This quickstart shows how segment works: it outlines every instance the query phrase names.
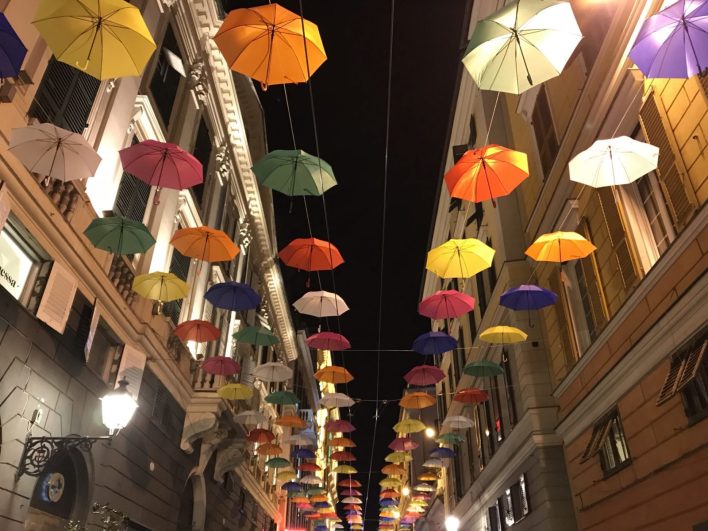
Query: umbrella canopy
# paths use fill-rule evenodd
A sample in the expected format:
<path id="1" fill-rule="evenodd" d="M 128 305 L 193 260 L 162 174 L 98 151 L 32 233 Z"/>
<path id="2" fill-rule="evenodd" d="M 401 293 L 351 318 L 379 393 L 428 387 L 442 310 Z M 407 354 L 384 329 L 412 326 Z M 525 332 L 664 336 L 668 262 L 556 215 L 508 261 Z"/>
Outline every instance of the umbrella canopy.
<path id="1" fill-rule="evenodd" d="M 321 483 L 322 481 L 320 478 L 312 474 L 308 474 L 299 479 L 301 484 L 310 485 L 317 485 Z"/>
<path id="2" fill-rule="evenodd" d="M 154 244 L 155 240 L 145 225 L 139 222 L 119 216 L 111 217 L 95 218 L 84 231 L 84 234 L 96 248 L 115 254 L 137 254 L 146 252 Z"/>
<path id="3" fill-rule="evenodd" d="M 298 429 L 302 429 L 306 428 L 308 424 L 305 420 L 300 417 L 296 415 L 284 415 L 277 418 L 274 422 L 276 425 Z"/>
<path id="4" fill-rule="evenodd" d="M 477 23 L 463 58 L 464 64 L 480 89 L 520 94 L 532 87 L 559 75 L 582 37 L 569 2 L 554 0 L 516 0 Z"/>
<path id="5" fill-rule="evenodd" d="M 85 179 L 94 175 L 102 159 L 82 135 L 58 127 L 50 123 L 43 123 L 20 128 L 12 129 L 8 150 L 31 172 L 64 182 L 68 181 Z"/>
<path id="6" fill-rule="evenodd" d="M 355 426 L 348 421 L 343 419 L 338 419 L 326 422 L 325 427 L 325 431 L 328 433 L 350 433 L 356 430 Z"/>
<path id="7" fill-rule="evenodd" d="M 291 470 L 285 470 L 278 473 L 276 477 L 278 481 L 283 481 L 290 482 L 291 485 L 299 487 L 296 489 L 292 489 L 293 491 L 298 490 L 296 491 L 302 492 L 302 488 L 299 484 L 294 482 L 297 478 L 297 474 Z M 288 490 L 290 489 L 285 489 Z"/>
<path id="8" fill-rule="evenodd" d="M 293 375 L 293 370 L 286 365 L 280 362 L 268 362 L 254 368 L 252 372 L 253 377 L 260 380 L 269 383 L 290 381 Z"/>
<path id="9" fill-rule="evenodd" d="M 437 439 L 437 442 L 447 444 L 458 444 L 463 443 L 465 439 L 460 435 L 456 433 L 449 432 L 440 435 Z"/>
<path id="10" fill-rule="evenodd" d="M 422 409 L 430 407 L 436 404 L 436 398 L 429 394 L 424 392 L 412 392 L 403 396 L 399 402 L 400 406 L 407 409 Z"/>
<path id="11" fill-rule="evenodd" d="M 202 320 L 191 320 L 180 323 L 173 331 L 173 334 L 179 338 L 183 342 L 192 341 L 199 342 L 197 343 L 212 341 L 219 339 L 221 333 L 219 328 L 218 328 L 208 321 Z"/>
<path id="12" fill-rule="evenodd" d="M 423 355 L 432 355 L 441 354 L 445 352 L 450 351 L 456 348 L 458 344 L 456 339 L 444 332 L 427 332 L 417 337 L 414 341 L 411 349 Z"/>
<path id="13" fill-rule="evenodd" d="M 439 479 L 438 475 L 432 472 L 425 472 L 419 475 L 418 475 L 417 479 L 420 481 L 438 481 Z"/>
<path id="14" fill-rule="evenodd" d="M 438 458 L 445 459 L 454 458 L 456 454 L 452 449 L 444 447 L 439 447 L 430 452 L 430 456 L 434 458 Z"/>
<path id="15" fill-rule="evenodd" d="M 423 492 L 435 492 L 437 489 L 433 486 L 429 484 L 425 483 L 421 483 L 421 484 L 416 485 L 412 488 L 416 491 Z"/>
<path id="16" fill-rule="evenodd" d="M 486 342 L 496 344 L 511 344 L 525 341 L 529 337 L 526 333 L 517 328 L 509 326 L 494 326 L 487 329 L 480 333 L 479 338 Z"/>
<path id="17" fill-rule="evenodd" d="M 345 496 L 362 496 L 363 494 L 362 492 L 356 489 L 344 489 L 340 494 L 340 495 Z"/>
<path id="18" fill-rule="evenodd" d="M 162 142 L 154 140 L 145 140 L 126 148 L 122 149 L 119 153 L 124 170 L 150 185 L 159 188 L 167 188 L 181 190 L 203 183 L 203 167 L 199 160 L 176 144 Z"/>
<path id="19" fill-rule="evenodd" d="M 286 247 L 279 251 L 278 255 L 285 264 L 296 269 L 307 271 L 313 271 L 332 270 L 345 262 L 338 249 L 332 244 L 326 241 L 315 238 L 298 238 L 290 242 Z"/>
<path id="20" fill-rule="evenodd" d="M 348 451 L 339 451 L 333 452 L 330 456 L 330 458 L 337 461 L 348 462 L 356 461 L 354 454 Z"/>
<path id="21" fill-rule="evenodd" d="M 156 46 L 138 7 L 134 6 L 123 0 L 42 0 L 39 5 L 33 23 L 58 60 L 77 68 L 100 80 L 141 75 Z"/>
<path id="22" fill-rule="evenodd" d="M 247 400 L 253 397 L 253 388 L 241 383 L 230 383 L 222 386 L 217 390 L 217 394 L 222 398 L 229 400 Z M 244 424 L 257 424 L 266 420 L 266 418 L 262 413 L 255 411 L 245 411 L 234 416 L 234 420 L 235 420 Z"/>
<path id="23" fill-rule="evenodd" d="M 393 428 L 395 432 L 404 434 L 415 433 L 423 431 L 427 428 L 424 423 L 417 419 L 413 419 L 409 418 L 398 422 Z"/>
<path id="24" fill-rule="evenodd" d="M 277 456 L 283 453 L 283 449 L 277 444 L 271 443 L 264 443 L 259 445 L 256 451 L 258 455 L 267 456 Z"/>
<path id="25" fill-rule="evenodd" d="M 470 428 L 474 426 L 474 422 L 470 418 L 462 416 L 456 415 L 445 417 L 442 425 L 454 429 L 466 429 Z"/>
<path id="26" fill-rule="evenodd" d="M 389 477 L 379 481 L 379 485 L 383 487 L 387 488 L 391 487 L 392 488 L 400 487 L 402 485 L 402 481 L 397 478 Z"/>
<path id="27" fill-rule="evenodd" d="M 428 468 L 444 468 L 446 467 L 445 463 L 441 459 L 435 458 L 431 458 L 423 462 L 422 466 Z"/>
<path id="28" fill-rule="evenodd" d="M 346 497 L 339 501 L 342 503 L 349 504 L 362 504 L 363 500 L 357 497 L 349 496 L 351 497 Z"/>
<path id="29" fill-rule="evenodd" d="M 203 371 L 210 374 L 223 375 L 234 375 L 240 371 L 240 367 L 238 363 L 230 357 L 222 356 L 214 356 L 205 359 L 201 365 Z"/>
<path id="30" fill-rule="evenodd" d="M 645 21 L 629 54 L 631 58 L 647 78 L 688 78 L 703 71 L 708 65 L 708 4 L 703 0 L 678 0 Z"/>
<path id="31" fill-rule="evenodd" d="M 234 415 L 234 420 L 242 424 L 258 424 L 267 420 L 267 418 L 264 414 L 259 411 L 253 410 L 245 410 Z M 218 392 L 221 397 L 220 391 L 226 387 L 237 386 L 236 389 L 239 389 L 245 387 L 251 390 L 251 397 L 252 395 L 252 389 L 244 384 L 227 384 L 221 388 Z"/>
<path id="32" fill-rule="evenodd" d="M 395 464 L 389 464 L 382 467 L 381 472 L 387 475 L 392 475 L 397 476 L 406 474 L 406 469 L 399 465 Z"/>
<path id="33" fill-rule="evenodd" d="M 340 474 L 355 474 L 357 473 L 357 469 L 352 466 L 348 465 L 338 465 L 338 466 L 332 469 L 332 472 Z"/>
<path id="34" fill-rule="evenodd" d="M 497 145 L 488 145 L 478 149 L 469 149 L 445 175 L 445 181 L 451 197 L 473 202 L 480 202 L 508 195 L 522 182 L 529 176 L 528 159 L 525 153 L 516 151 Z"/>
<path id="35" fill-rule="evenodd" d="M 503 374 L 504 371 L 500 364 L 487 360 L 481 360 L 468 363 L 463 369 L 463 373 L 469 375 L 479 377 L 491 377 Z"/>
<path id="36" fill-rule="evenodd" d="M 342 487 L 353 488 L 361 488 L 362 484 L 358 481 L 354 479 L 349 478 L 338 481 L 338 486 Z"/>
<path id="37" fill-rule="evenodd" d="M 213 39 L 216 43 L 231 69 L 261 82 L 263 88 L 273 84 L 298 83 L 306 82 L 326 59 L 326 56 L 317 25 L 274 3 L 266 5 L 232 10 L 227 16 Z"/>
<path id="38" fill-rule="evenodd" d="M 226 233 L 220 230 L 204 226 L 179 229 L 173 235 L 170 242 L 182 255 L 204 261 L 213 262 L 232 261 L 240 251 L 240 250 Z"/>
<path id="39" fill-rule="evenodd" d="M 302 488 L 300 484 L 291 480 L 292 478 L 285 483 L 281 486 L 281 489 L 290 492 L 301 492 Z M 290 477 L 291 472 L 284 472 L 289 475 L 284 477 Z M 280 475 L 284 473 L 279 473 L 277 477 L 280 481 Z"/>
<path id="40" fill-rule="evenodd" d="M 414 450 L 419 447 L 419 444 L 412 439 L 408 437 L 396 437 L 388 446 L 391 450 L 396 451 L 405 452 Z"/>
<path id="41" fill-rule="evenodd" d="M 157 272 L 147 274 L 139 275 L 134 278 L 132 289 L 139 295 L 147 299 L 167 302 L 184 298 L 187 295 L 188 289 L 187 283 L 182 280 L 172 273 Z"/>
<path id="42" fill-rule="evenodd" d="M 233 335 L 235 341 L 261 346 L 270 346 L 278 344 L 280 342 L 278 337 L 270 330 L 262 326 L 251 326 L 241 329 Z"/>
<path id="43" fill-rule="evenodd" d="M 265 397 L 265 401 L 272 404 L 289 405 L 299 405 L 299 400 L 295 394 L 289 391 L 276 391 L 271 393 Z"/>
<path id="44" fill-rule="evenodd" d="M 426 386 L 433 385 L 441 381 L 445 378 L 445 373 L 437 367 L 429 365 L 420 365 L 410 370 L 404 377 L 404 378 L 408 384 L 418 386 Z"/>
<path id="45" fill-rule="evenodd" d="M 500 304 L 505 307 L 515 310 L 535 310 L 555 304 L 558 298 L 557 294 L 551 291 L 532 284 L 523 284 L 517 287 L 511 288 L 502 294 L 500 298 Z"/>
<path id="46" fill-rule="evenodd" d="M 352 375 L 344 367 L 334 366 L 327 366 L 317 371 L 314 375 L 315 379 L 321 382 L 336 384 L 348 383 L 354 379 Z"/>
<path id="47" fill-rule="evenodd" d="M 333 293 L 325 291 L 311 291 L 304 295 L 293 304 L 296 310 L 300 313 L 317 317 L 328 317 L 339 316 L 349 310 L 349 308 L 344 300 L 339 296 Z"/>
<path id="48" fill-rule="evenodd" d="M 467 388 L 458 390 L 453 397 L 455 401 L 467 404 L 472 404 L 483 403 L 489 399 L 489 395 L 486 391 L 476 388 Z"/>
<path id="49" fill-rule="evenodd" d="M 290 462 L 286 459 L 279 457 L 275 457 L 270 459 L 265 462 L 265 466 L 272 468 L 284 468 L 290 466 Z"/>
<path id="50" fill-rule="evenodd" d="M 329 447 L 351 448 L 356 447 L 356 443 L 349 438 L 343 437 L 334 437 L 329 442 Z"/>
<path id="51" fill-rule="evenodd" d="M 247 434 L 246 439 L 247 441 L 261 444 L 266 443 L 272 442 L 275 438 L 275 434 L 271 431 L 266 429 L 257 428 L 252 430 Z"/>
<path id="52" fill-rule="evenodd" d="M 301 150 L 274 150 L 255 163 L 252 169 L 260 184 L 290 196 L 319 196 L 337 184 L 332 168 L 328 163 Z"/>
<path id="53" fill-rule="evenodd" d="M 455 290 L 438 291 L 421 301 L 418 306 L 418 313 L 431 319 L 451 319 L 462 315 L 473 310 L 475 302 L 473 297 Z"/>
<path id="54" fill-rule="evenodd" d="M 400 498 L 401 494 L 397 491 L 392 489 L 384 489 L 379 493 L 380 498 Z"/>
<path id="55" fill-rule="evenodd" d="M 293 452 L 293 457 L 294 457 L 298 459 L 313 459 L 317 456 L 316 455 L 312 450 L 305 448 L 299 448 Z"/>
<path id="56" fill-rule="evenodd" d="M 258 308 L 261 302 L 261 298 L 249 285 L 233 281 L 229 281 L 215 284 L 208 289 L 203 297 L 216 307 L 232 311 L 245 311 Z"/>
<path id="57" fill-rule="evenodd" d="M 340 351 L 350 349 L 351 345 L 348 339 L 341 334 L 330 332 L 321 332 L 309 336 L 305 341 L 310 348 L 334 351 Z"/>
<path id="58" fill-rule="evenodd" d="M 297 468 L 298 470 L 306 472 L 315 472 L 321 470 L 321 467 L 315 463 L 311 463 L 307 462 L 300 464 Z"/>
<path id="59" fill-rule="evenodd" d="M 657 168 L 659 153 L 659 148 L 650 144 L 638 141 L 626 136 L 595 141 L 592 146 L 575 156 L 568 164 L 570 180 L 595 188 L 624 185 L 631 183 Z"/>
<path id="60" fill-rule="evenodd" d="M 0 12 L 0 78 L 14 77 L 18 76 L 23 62 L 27 52 L 26 48 L 4 14 Z"/>
<path id="61" fill-rule="evenodd" d="M 533 244 L 526 249 L 525 254 L 536 261 L 542 261 L 562 263 L 571 260 L 583 258 L 595 251 L 596 247 L 582 236 L 574 232 L 568 232 L 558 231 L 556 232 L 544 234 L 537 238 Z"/>
<path id="62" fill-rule="evenodd" d="M 350 407 L 355 404 L 354 400 L 347 395 L 343 393 L 325 393 L 320 400 L 320 404 L 326 408 L 339 408 Z"/>
<path id="63" fill-rule="evenodd" d="M 452 239 L 428 252 L 426 265 L 427 269 L 442 278 L 468 278 L 492 266 L 495 250 L 475 238 L 466 239 Z"/>
<path id="64" fill-rule="evenodd" d="M 301 432 L 289 436 L 285 438 L 284 442 L 292 445 L 307 446 L 315 446 L 317 442 L 315 439 L 314 433 Z"/>

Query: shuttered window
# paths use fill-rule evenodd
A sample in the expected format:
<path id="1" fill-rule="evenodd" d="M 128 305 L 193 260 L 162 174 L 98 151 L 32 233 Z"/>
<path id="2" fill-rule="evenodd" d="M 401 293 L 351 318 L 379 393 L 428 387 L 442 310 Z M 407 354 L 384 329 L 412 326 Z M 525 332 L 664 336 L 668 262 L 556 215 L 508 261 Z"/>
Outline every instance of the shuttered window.
<path id="1" fill-rule="evenodd" d="M 570 306 L 566 296 L 565 291 L 561 285 L 558 275 L 551 273 L 549 280 L 550 287 L 552 291 L 558 294 L 559 298 L 558 302 L 546 309 L 546 319 L 544 319 L 546 326 L 549 343 L 549 347 L 553 350 L 554 354 L 560 350 L 559 360 L 564 366 L 562 371 L 558 371 L 554 369 L 554 373 L 558 373 L 559 379 L 564 377 L 576 361 L 579 356 L 578 350 L 574 346 L 571 323 L 569 313 Z M 577 341 L 575 345 L 580 344 Z"/>
<path id="2" fill-rule="evenodd" d="M 659 394 L 657 401 L 657 406 L 666 402 L 692 382 L 697 375 L 704 357 L 708 341 L 705 340 L 696 344 L 682 352 L 672 356 L 667 374 Z"/>
<path id="3" fill-rule="evenodd" d="M 599 420 L 593 427 L 593 431 L 591 437 L 581 458 L 581 463 L 598 454 L 600 455 L 600 461 L 603 471 L 608 474 L 617 470 L 629 463 L 630 457 L 618 410 L 613 409 Z"/>
<path id="4" fill-rule="evenodd" d="M 578 288 L 590 335 L 592 340 L 596 338 L 600 330 L 604 327 L 608 320 L 604 299 L 604 293 L 598 277 L 597 268 L 594 254 L 575 262 L 575 270 L 578 281 Z M 590 233 L 589 224 L 586 218 L 582 218 L 580 226 L 581 232 L 588 240 L 593 241 L 592 234 Z"/>
<path id="5" fill-rule="evenodd" d="M 532 115 L 532 121 L 538 149 L 541 164 L 544 174 L 544 180 L 547 178 L 552 168 L 559 150 L 559 146 L 545 88 L 541 87 L 536 99 L 536 101 Z"/>
<path id="6" fill-rule="evenodd" d="M 79 70 L 59 61 L 52 57 L 49 62 L 28 114 L 42 122 L 50 122 L 65 129 L 81 134 L 87 126 L 87 121 L 100 86 L 100 81 Z"/>
<path id="7" fill-rule="evenodd" d="M 143 222 L 151 190 L 150 185 L 126 172 L 123 172 L 118 189 L 114 205 L 114 211 L 118 214 L 135 221 Z M 139 143 L 137 137 L 133 137 L 131 145 Z"/>
<path id="8" fill-rule="evenodd" d="M 613 189 L 610 187 L 605 187 L 597 190 L 600 204 L 610 240 L 615 260 L 622 279 L 625 295 L 635 286 L 639 279 L 639 276 L 626 234 L 620 211 L 616 202 Z"/>

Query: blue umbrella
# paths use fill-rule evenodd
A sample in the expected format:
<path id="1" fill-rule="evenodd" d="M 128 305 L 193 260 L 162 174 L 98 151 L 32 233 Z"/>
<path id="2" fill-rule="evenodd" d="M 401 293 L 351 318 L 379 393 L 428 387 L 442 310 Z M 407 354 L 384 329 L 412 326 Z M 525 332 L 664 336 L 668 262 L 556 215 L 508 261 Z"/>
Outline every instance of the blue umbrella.
<path id="1" fill-rule="evenodd" d="M 455 452 L 451 449 L 444 447 L 440 447 L 431 451 L 430 456 L 434 458 L 446 459 L 455 457 Z"/>
<path id="2" fill-rule="evenodd" d="M 14 77 L 18 76 L 22 64 L 27 52 L 27 50 L 3 13 L 0 13 L 0 78 Z"/>
<path id="3" fill-rule="evenodd" d="M 457 348 L 457 340 L 451 336 L 443 332 L 428 332 L 417 337 L 413 343 L 412 349 L 417 352 L 424 355 L 431 355 L 440 354 Z"/>
<path id="4" fill-rule="evenodd" d="M 311 450 L 306 448 L 300 448 L 296 450 L 295 450 L 293 454 L 294 458 L 303 459 L 311 459 L 316 457 L 315 453 Z"/>
<path id="5" fill-rule="evenodd" d="M 238 282 L 231 281 L 216 284 L 207 290 L 204 296 L 210 303 L 216 307 L 232 311 L 242 311 L 255 309 L 261 304 L 261 298 L 249 285 Z"/>
<path id="6" fill-rule="evenodd" d="M 319 509 L 323 508 L 327 508 L 331 507 L 329 503 L 324 501 L 322 502 L 317 502 L 314 504 L 313 505 L 314 507 Z"/>
<path id="7" fill-rule="evenodd" d="M 301 485 L 296 482 L 292 481 L 291 481 L 284 483 L 281 488 L 289 492 L 302 491 L 302 489 Z"/>
<path id="8" fill-rule="evenodd" d="M 536 310 L 555 304 L 558 298 L 557 294 L 551 291 L 532 284 L 523 284 L 517 287 L 512 288 L 503 293 L 500 298 L 500 304 L 513 310 Z M 529 324 L 532 326 L 529 312 Z"/>
<path id="9" fill-rule="evenodd" d="M 384 507 L 388 507 L 397 505 L 397 504 L 396 500 L 389 498 L 384 498 L 380 500 L 380 506 Z"/>
<path id="10" fill-rule="evenodd" d="M 319 526 L 316 526 L 314 531 L 328 531 L 328 530 L 327 526 L 321 525 L 317 525 Z"/>

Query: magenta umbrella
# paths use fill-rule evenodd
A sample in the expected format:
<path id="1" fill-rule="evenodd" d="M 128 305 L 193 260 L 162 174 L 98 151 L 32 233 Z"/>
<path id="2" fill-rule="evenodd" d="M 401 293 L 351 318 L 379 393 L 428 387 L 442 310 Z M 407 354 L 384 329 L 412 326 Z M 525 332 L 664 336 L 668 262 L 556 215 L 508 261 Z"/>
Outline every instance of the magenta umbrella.
<path id="1" fill-rule="evenodd" d="M 412 439 L 408 437 L 397 437 L 387 446 L 394 451 L 400 451 L 405 452 L 414 450 L 419 447 L 419 444 Z"/>
<path id="2" fill-rule="evenodd" d="M 155 140 L 146 140 L 119 151 L 124 170 L 152 186 L 157 186 L 154 203 L 159 205 L 159 192 L 161 188 L 167 188 L 181 190 L 203 183 L 203 168 L 202 163 L 189 153 L 176 144 L 159 142 Z"/>
<path id="3" fill-rule="evenodd" d="M 342 351 L 351 348 L 351 345 L 347 338 L 340 334 L 331 332 L 320 332 L 307 337 L 306 342 L 310 348 L 334 351 Z"/>
<path id="4" fill-rule="evenodd" d="M 410 370 L 404 377 L 404 378 L 408 384 L 418 386 L 424 386 L 433 385 L 441 381 L 445 378 L 445 373 L 437 367 L 429 365 L 420 365 Z"/>
<path id="5" fill-rule="evenodd" d="M 339 432 L 344 433 L 351 433 L 357 429 L 347 420 L 340 419 L 336 420 L 328 421 L 325 425 L 325 431 L 329 433 L 335 433 Z"/>
<path id="6" fill-rule="evenodd" d="M 419 303 L 418 310 L 419 314 L 432 319 L 449 319 L 458 317 L 474 309 L 475 300 L 471 296 L 455 290 L 442 290 L 435 293 L 424 299 Z"/>
<path id="7" fill-rule="evenodd" d="M 215 357 L 210 357 L 203 361 L 201 367 L 203 371 L 210 374 L 223 375 L 232 375 L 240 372 L 240 367 L 238 363 L 231 358 L 223 356 L 213 356 Z"/>

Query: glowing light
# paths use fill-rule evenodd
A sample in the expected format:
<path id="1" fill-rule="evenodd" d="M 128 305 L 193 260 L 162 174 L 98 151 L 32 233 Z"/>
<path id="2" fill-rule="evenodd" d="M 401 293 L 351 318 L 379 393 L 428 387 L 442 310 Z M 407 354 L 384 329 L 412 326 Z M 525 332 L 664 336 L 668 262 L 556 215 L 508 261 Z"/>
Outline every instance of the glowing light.
<path id="1" fill-rule="evenodd" d="M 402 495 L 407 496 L 409 496 L 411 492 L 409 487 L 408 486 L 404 486 L 402 490 Z"/>
<path id="2" fill-rule="evenodd" d="M 458 531 L 460 527 L 460 520 L 456 517 L 451 515 L 447 517 L 445 521 L 445 525 L 446 531 Z"/>
<path id="3" fill-rule="evenodd" d="M 431 427 L 429 427 L 425 429 L 425 433 L 426 437 L 431 438 L 435 437 L 436 433 L 435 429 Z"/>

